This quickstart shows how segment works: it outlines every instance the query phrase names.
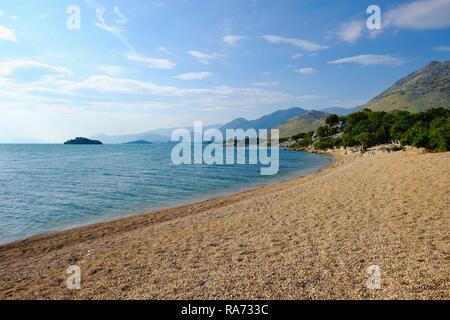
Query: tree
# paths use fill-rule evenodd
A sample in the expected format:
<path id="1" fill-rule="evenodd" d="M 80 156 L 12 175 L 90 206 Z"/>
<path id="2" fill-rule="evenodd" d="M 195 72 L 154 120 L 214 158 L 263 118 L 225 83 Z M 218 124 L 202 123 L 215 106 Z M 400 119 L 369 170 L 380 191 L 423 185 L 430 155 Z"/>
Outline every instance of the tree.
<path id="1" fill-rule="evenodd" d="M 326 121 L 325 121 L 327 125 L 333 127 L 338 125 L 339 121 L 339 116 L 335 114 L 331 114 L 333 115 L 329 115 L 326 119 Z"/>
<path id="2" fill-rule="evenodd" d="M 320 150 L 332 149 L 335 145 L 335 139 L 331 137 L 320 138 L 315 144 L 314 147 Z"/>
<path id="3" fill-rule="evenodd" d="M 429 134 L 428 129 L 424 123 L 422 122 L 417 122 L 416 124 L 405 133 L 401 139 L 401 144 L 404 145 L 411 145 L 415 147 L 419 147 L 428 148 L 429 138 Z"/>
<path id="4" fill-rule="evenodd" d="M 319 137 L 320 138 L 327 137 L 335 134 L 336 132 L 336 128 L 332 127 L 331 127 L 328 125 L 324 126 L 322 126 L 317 129 L 317 134 Z"/>
<path id="5" fill-rule="evenodd" d="M 394 112 L 395 118 L 395 119 L 390 128 L 390 134 L 392 138 L 393 139 L 399 141 L 402 137 L 414 124 L 415 120 L 414 118 L 409 112 L 405 111 L 397 111 L 399 112 Z"/>
<path id="6" fill-rule="evenodd" d="M 377 144 L 374 134 L 367 132 L 363 132 L 359 134 L 355 137 L 355 139 L 359 145 L 363 146 L 364 148 L 368 148 L 373 146 Z"/>
<path id="7" fill-rule="evenodd" d="M 333 145 L 337 147 L 342 146 L 348 147 L 355 146 L 362 146 L 366 148 L 380 144 L 389 143 L 393 140 L 400 141 L 402 146 L 407 145 L 426 148 L 430 150 L 439 151 L 450 151 L 450 110 L 439 108 L 413 114 L 406 111 L 382 112 L 376 112 L 366 109 L 346 116 L 338 117 L 334 115 L 327 116 L 326 125 L 318 128 L 317 135 L 319 138 L 315 145 L 317 149 L 324 149 L 329 148 Z M 304 139 L 299 143 L 305 147 L 312 144 L 312 137 L 314 133 L 303 134 Z M 342 130 L 339 137 L 332 137 L 338 130 Z M 338 129 L 335 123 L 341 123 Z"/>
<path id="8" fill-rule="evenodd" d="M 430 125 L 429 136 L 429 147 L 433 150 L 440 152 L 450 151 L 450 118 L 446 120 L 445 118 L 439 118 L 432 121 Z"/>

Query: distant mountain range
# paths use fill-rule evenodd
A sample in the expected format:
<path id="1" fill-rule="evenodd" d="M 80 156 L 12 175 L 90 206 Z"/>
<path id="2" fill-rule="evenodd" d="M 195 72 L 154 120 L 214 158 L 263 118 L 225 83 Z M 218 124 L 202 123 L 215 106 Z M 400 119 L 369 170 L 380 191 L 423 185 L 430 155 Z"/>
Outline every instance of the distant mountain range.
<path id="1" fill-rule="evenodd" d="M 345 115 L 356 111 L 359 107 L 350 109 L 337 107 L 328 108 L 319 111 L 313 110 L 307 110 L 297 107 L 277 111 L 254 120 L 248 120 L 244 118 L 237 118 L 223 125 L 219 124 L 204 126 L 204 130 L 215 128 L 220 129 L 224 134 L 226 129 L 242 129 L 246 130 L 252 128 L 256 130 L 263 129 L 270 129 L 279 128 L 281 137 L 291 136 L 300 132 L 304 132 L 314 130 L 324 124 L 325 119 L 329 114 L 334 113 L 340 115 Z M 164 128 L 140 133 L 123 135 L 114 135 L 98 134 L 90 138 L 92 139 L 99 140 L 106 144 L 121 144 L 139 141 L 144 141 L 156 143 L 161 142 L 166 142 L 170 141 L 171 135 L 176 128 Z M 193 127 L 186 127 L 186 130 L 193 131 Z"/>
<path id="2" fill-rule="evenodd" d="M 136 141 L 131 141 L 123 144 L 132 145 L 145 145 L 152 144 L 154 143 L 144 140 L 140 140 Z"/>
<path id="3" fill-rule="evenodd" d="M 140 133 L 123 135 L 114 135 L 98 134 L 91 137 L 93 139 L 99 140 L 106 144 L 123 144 L 131 142 L 142 141 L 157 143 L 166 142 L 170 141 L 172 132 L 179 128 L 166 128 L 162 129 L 158 129 Z M 211 128 L 219 128 L 223 125 L 219 124 L 204 126 L 204 130 Z M 193 132 L 193 127 L 186 127 L 183 128 Z"/>
<path id="4" fill-rule="evenodd" d="M 99 134 L 91 137 L 91 139 L 99 140 L 106 144 L 122 144 L 134 141 L 139 141 L 141 140 L 155 142 L 166 142 L 170 140 L 170 138 L 154 134 L 150 130 L 149 132 L 137 133 L 138 134 L 117 135 L 113 135 Z"/>
<path id="5" fill-rule="evenodd" d="M 444 62 L 432 62 L 423 68 L 398 81 L 387 90 L 367 103 L 366 105 L 353 108 L 332 107 L 319 110 L 306 110 L 298 107 L 277 111 L 254 120 L 248 120 L 244 118 L 237 118 L 223 125 L 218 124 L 206 127 L 203 129 L 217 128 L 225 132 L 226 129 L 269 129 L 280 128 L 280 137 L 288 137 L 303 132 L 315 130 L 322 125 L 329 114 L 346 115 L 357 111 L 362 108 L 369 108 L 376 111 L 406 110 L 412 112 L 417 112 L 439 107 L 450 108 L 450 61 Z M 151 142 L 166 142 L 170 140 L 170 136 L 175 128 L 169 128 L 128 135 L 109 135 L 101 134 L 91 137 L 107 144 L 115 144 L 143 140 Z M 186 128 L 192 132 L 194 128 Z"/>
<path id="6" fill-rule="evenodd" d="M 228 129 L 238 129 L 240 128 L 246 130 L 250 128 L 258 129 L 280 129 L 280 137 L 288 137 L 301 132 L 306 132 L 314 130 L 323 125 L 327 116 L 331 114 L 346 115 L 356 111 L 361 107 L 352 108 L 346 109 L 348 108 L 333 107 L 325 109 L 319 111 L 315 110 L 307 110 L 296 107 L 285 110 L 279 110 L 270 114 L 254 120 L 249 120 L 242 118 L 238 118 L 228 123 L 221 127 L 222 132 Z"/>
<path id="7" fill-rule="evenodd" d="M 387 90 L 367 103 L 364 107 L 376 111 L 381 111 L 404 110 L 412 112 L 417 112 L 424 111 L 428 109 L 441 107 L 450 109 L 450 61 L 442 62 L 433 61 L 423 68 L 405 77 L 398 81 Z"/>
<path id="8" fill-rule="evenodd" d="M 307 111 L 301 108 L 292 108 L 285 110 L 279 110 L 275 112 L 257 119 L 253 120 L 249 120 L 242 118 L 238 118 L 228 123 L 221 127 L 222 130 L 231 129 L 242 129 L 246 130 L 252 128 L 256 130 L 263 129 L 268 129 L 277 128 L 291 120 L 293 118 L 307 112 Z"/>

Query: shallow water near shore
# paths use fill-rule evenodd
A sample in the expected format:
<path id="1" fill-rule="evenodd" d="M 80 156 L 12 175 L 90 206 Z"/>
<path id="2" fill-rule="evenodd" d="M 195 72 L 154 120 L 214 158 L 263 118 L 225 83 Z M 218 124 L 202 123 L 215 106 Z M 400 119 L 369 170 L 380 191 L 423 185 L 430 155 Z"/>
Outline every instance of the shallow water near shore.
<path id="1" fill-rule="evenodd" d="M 260 176 L 260 165 L 186 165 L 176 166 L 171 161 L 172 144 L 168 144 L 134 145 L 70 146 L 58 145 L 0 145 L 0 243 L 5 243 L 39 234 L 61 230 L 69 228 L 193 202 L 221 195 L 229 194 L 259 186 L 305 175 L 323 168 L 332 162 L 332 158 L 308 153 L 280 150 L 280 170 L 276 176 Z"/>

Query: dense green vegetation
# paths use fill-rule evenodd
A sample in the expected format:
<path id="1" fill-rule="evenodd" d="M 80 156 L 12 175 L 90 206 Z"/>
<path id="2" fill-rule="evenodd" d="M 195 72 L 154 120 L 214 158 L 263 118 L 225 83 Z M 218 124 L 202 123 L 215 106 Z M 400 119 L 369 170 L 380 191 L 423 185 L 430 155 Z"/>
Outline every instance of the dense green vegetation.
<path id="1" fill-rule="evenodd" d="M 366 148 L 381 144 L 387 144 L 395 142 L 400 142 L 401 146 L 407 145 L 417 147 L 422 147 L 431 150 L 441 152 L 450 151 L 450 110 L 442 108 L 439 108 L 417 113 L 411 113 L 407 111 L 377 112 L 367 109 L 344 116 L 331 115 L 326 120 L 326 125 L 318 128 L 315 134 L 311 133 L 300 134 L 291 138 L 296 140 L 301 139 L 294 147 L 302 148 L 311 145 L 318 149 L 325 149 L 342 146 L 346 147 L 359 146 Z"/>
<path id="2" fill-rule="evenodd" d="M 439 108 L 417 113 L 411 113 L 407 111 L 379 112 L 372 111 L 368 109 L 353 113 L 347 116 L 338 118 L 334 115 L 328 117 L 326 121 L 327 125 L 318 129 L 317 134 L 320 139 L 315 143 L 315 147 L 319 149 L 326 149 L 335 146 L 342 146 L 346 147 L 357 146 L 362 146 L 366 148 L 372 147 L 376 145 L 395 142 L 399 142 L 403 146 L 407 145 L 442 152 L 450 150 L 450 110 Z"/>

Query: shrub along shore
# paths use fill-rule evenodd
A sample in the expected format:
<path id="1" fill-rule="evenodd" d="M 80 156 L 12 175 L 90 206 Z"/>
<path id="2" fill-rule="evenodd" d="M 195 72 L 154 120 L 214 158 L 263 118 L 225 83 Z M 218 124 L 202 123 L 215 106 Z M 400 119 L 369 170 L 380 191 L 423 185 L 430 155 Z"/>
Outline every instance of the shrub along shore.
<path id="1" fill-rule="evenodd" d="M 427 149 L 431 151 L 440 152 L 450 151 L 450 109 L 438 108 L 416 113 L 411 113 L 407 111 L 377 112 L 366 109 L 344 116 L 331 115 L 327 117 L 325 126 L 321 126 L 315 131 L 298 134 L 289 138 L 280 139 L 281 146 L 296 150 L 304 150 L 308 149 L 323 150 L 344 147 L 360 147 L 364 149 L 384 144 L 400 144 L 401 147 L 410 146 Z"/>

